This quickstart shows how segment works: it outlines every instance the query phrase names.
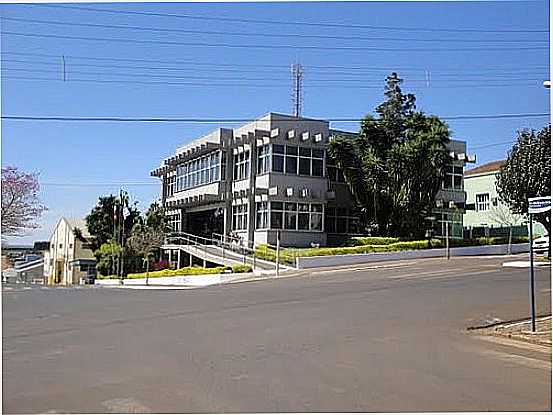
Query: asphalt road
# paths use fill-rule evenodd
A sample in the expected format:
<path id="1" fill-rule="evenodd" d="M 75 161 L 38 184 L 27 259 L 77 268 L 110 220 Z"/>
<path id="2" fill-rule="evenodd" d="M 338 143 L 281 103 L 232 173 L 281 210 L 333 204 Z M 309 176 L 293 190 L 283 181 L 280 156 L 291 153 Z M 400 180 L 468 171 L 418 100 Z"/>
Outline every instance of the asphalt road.
<path id="1" fill-rule="evenodd" d="M 528 315 L 528 269 L 501 268 L 502 258 L 459 258 L 450 260 L 431 259 L 352 267 L 274 280 L 216 286 L 194 290 L 130 290 L 122 288 L 43 288 L 3 290 L 3 411 L 8 413 L 119 412 L 236 412 L 387 411 L 551 411 L 551 355 L 539 347 L 493 342 L 466 331 L 467 327 L 494 321 L 520 318 Z M 550 313 L 550 270 L 537 270 L 538 314 Z"/>

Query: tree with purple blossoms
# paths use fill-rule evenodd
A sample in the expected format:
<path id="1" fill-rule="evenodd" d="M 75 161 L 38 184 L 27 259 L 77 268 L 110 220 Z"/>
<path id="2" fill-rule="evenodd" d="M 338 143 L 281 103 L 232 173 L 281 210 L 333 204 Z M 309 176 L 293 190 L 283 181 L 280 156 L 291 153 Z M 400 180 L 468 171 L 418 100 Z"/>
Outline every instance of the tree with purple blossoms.
<path id="1" fill-rule="evenodd" d="M 23 172 L 19 168 L 11 166 L 2 167 L 1 174 L 2 195 L 1 206 L 1 226 L 2 236 L 23 236 L 27 230 L 34 229 L 39 226 L 37 221 L 47 208 L 41 204 L 38 195 L 40 188 L 37 174 Z"/>

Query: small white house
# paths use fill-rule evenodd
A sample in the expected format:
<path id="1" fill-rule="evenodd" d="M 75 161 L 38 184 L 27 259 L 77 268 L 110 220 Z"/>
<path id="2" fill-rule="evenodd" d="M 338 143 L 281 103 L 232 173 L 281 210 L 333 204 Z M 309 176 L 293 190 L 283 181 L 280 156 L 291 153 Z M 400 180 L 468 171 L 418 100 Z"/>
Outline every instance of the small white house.
<path id="1" fill-rule="evenodd" d="M 44 253 L 44 275 L 49 284 L 58 284 L 67 285 L 78 284 L 84 279 L 96 276 L 96 261 L 91 248 L 90 241 L 91 237 L 86 226 L 86 222 L 82 219 L 68 218 L 62 217 L 57 224 L 50 239 L 49 250 Z"/>

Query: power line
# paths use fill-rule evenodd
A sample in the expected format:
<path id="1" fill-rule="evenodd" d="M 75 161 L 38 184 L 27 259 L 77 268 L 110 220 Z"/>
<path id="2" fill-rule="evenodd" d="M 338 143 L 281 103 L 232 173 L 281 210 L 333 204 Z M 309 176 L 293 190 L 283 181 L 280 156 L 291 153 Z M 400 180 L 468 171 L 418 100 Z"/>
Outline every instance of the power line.
<path id="1" fill-rule="evenodd" d="M 364 29 L 380 30 L 403 31 L 440 32 L 465 33 L 548 33 L 548 30 L 510 29 L 493 30 L 489 29 L 448 29 L 428 28 L 406 27 L 382 26 L 351 24 L 337 23 L 317 23 L 305 21 L 281 21 L 269 20 L 205 16 L 191 15 L 182 13 L 176 14 L 148 12 L 128 11 L 101 9 L 90 7 L 81 7 L 64 5 L 34 4 L 31 6 L 49 7 L 59 9 L 71 9 L 83 11 L 89 11 L 116 14 L 139 15 L 177 18 L 188 19 L 222 21 L 260 24 L 287 25 L 313 26 L 320 27 L 332 27 Z"/>
<path id="2" fill-rule="evenodd" d="M 162 78 L 175 79 L 191 79 L 209 81 L 213 80 L 218 81 L 285 81 L 285 78 L 269 78 L 223 77 L 202 76 L 190 75 L 170 75 L 147 73 L 111 72 L 96 72 L 75 70 L 70 72 L 74 74 L 87 75 L 129 76 L 128 77 Z M 538 78 L 516 78 L 498 79 L 494 78 L 488 79 L 461 79 L 457 78 L 441 79 L 434 79 L 433 82 L 469 82 L 480 81 L 484 82 L 507 81 L 544 81 L 543 77 Z M 349 83 L 355 82 L 365 84 L 369 81 L 380 82 L 381 79 L 370 78 L 356 79 L 349 78 L 327 79 L 315 79 L 315 81 L 322 82 Z M 26 72 L 37 73 L 59 73 L 59 70 L 18 68 L 2 67 L 2 71 Z M 423 79 L 408 79 L 406 83 L 415 82 L 427 82 Z M 379 87 L 380 85 L 373 85 Z"/>
<path id="3" fill-rule="evenodd" d="M 218 83 L 182 82 L 154 81 L 147 81 L 120 79 L 86 79 L 72 78 L 65 83 L 72 82 L 96 83 L 105 84 L 116 84 L 161 85 L 179 86 L 200 87 L 230 87 L 253 88 L 283 88 L 282 84 L 256 84 L 248 83 L 244 84 L 236 83 L 231 84 L 227 83 L 222 84 Z M 492 88 L 501 87 L 512 88 L 516 86 L 535 86 L 537 83 L 511 83 L 504 84 L 492 84 L 488 83 L 482 84 L 473 84 L 457 85 L 453 84 L 433 86 L 430 88 L 424 88 L 424 90 L 437 89 L 480 88 Z M 308 88 L 315 88 L 320 89 L 324 88 L 345 89 L 382 89 L 382 86 L 357 85 L 345 85 L 327 84 L 314 84 L 308 85 Z M 9 76 L 10 75 L 1 77 L 5 79 L 41 81 L 60 81 L 60 78 L 45 78 L 31 77 Z M 410 89 L 422 89 L 413 84 Z"/>
<path id="4" fill-rule="evenodd" d="M 119 65 L 84 63 L 76 63 L 68 61 L 66 66 L 77 67 L 109 69 L 113 68 L 118 69 L 145 69 L 159 71 L 193 71 L 197 73 L 196 68 L 183 68 L 175 67 L 153 66 Z M 23 63 L 35 65 L 42 65 L 59 67 L 59 62 L 47 62 L 32 60 L 6 59 L 2 59 L 2 62 L 13 63 Z M 210 67 L 208 71 L 222 72 L 251 73 L 255 73 L 264 72 L 259 69 L 254 69 L 216 68 Z M 489 76 L 491 74 L 457 73 L 447 73 L 443 74 L 438 70 L 432 74 L 440 73 L 439 80 L 447 76 L 480 76 L 485 75 Z M 529 71 L 519 67 L 518 71 L 513 71 L 514 75 L 529 74 L 538 76 L 537 72 L 542 72 L 544 76 L 548 76 L 544 70 Z M 359 76 L 364 74 L 364 72 L 341 72 L 332 71 L 324 74 L 351 76 Z M 513 76 L 513 74 L 493 74 L 494 78 L 509 76 Z M 271 75 L 275 73 L 275 69 L 264 69 L 264 71 L 270 71 Z M 20 69 L 22 68 L 11 68 L 10 70 Z M 345 80 L 350 80 L 347 78 L 341 78 Z M 36 71 L 43 69 L 33 69 Z M 157 76 L 152 73 L 151 76 Z M 377 79 L 381 81 L 382 77 Z M 5 67 L 1 69 L 9 69 Z"/>
<path id="5" fill-rule="evenodd" d="M 220 83 L 180 82 L 158 81 L 147 81 L 123 79 L 91 79 L 71 78 L 66 80 L 65 84 L 70 83 L 81 83 L 119 84 L 154 85 L 161 86 L 165 85 L 176 86 L 203 87 L 203 88 L 212 87 L 218 88 L 223 87 L 260 88 L 283 88 L 283 84 L 256 84 L 248 82 L 244 84 L 236 83 Z M 434 85 L 430 88 L 426 87 L 418 87 L 415 85 L 410 85 L 411 89 L 428 91 L 434 89 L 487 88 L 512 88 L 518 86 L 536 86 L 536 82 L 528 83 L 514 83 L 494 84 L 489 82 L 481 84 L 471 84 L 457 85 L 453 84 L 443 85 Z M 309 84 L 306 88 L 311 88 L 322 89 L 326 88 L 343 89 L 375 89 L 382 90 L 384 86 L 364 85 L 342 85 L 326 83 L 324 84 Z M 60 78 L 29 77 L 6 75 L 1 78 L 6 79 L 32 81 L 60 81 Z"/>
<path id="6" fill-rule="evenodd" d="M 12 36 L 61 39 L 106 42 L 112 42 L 142 44 L 150 44 L 173 46 L 185 46 L 235 48 L 258 49 L 277 49 L 330 50 L 353 51 L 401 52 L 437 52 L 482 51 L 524 51 L 549 50 L 548 46 L 540 47 L 515 47 L 503 48 L 489 47 L 465 48 L 381 48 L 354 46 L 328 46 L 306 45 L 282 45 L 245 44 L 219 43 L 191 42 L 182 42 L 117 38 L 107 38 L 76 36 L 33 33 L 27 33 L 7 31 L 2 31 L 0 34 Z"/>
<path id="7" fill-rule="evenodd" d="M 78 117 L 56 116 L 20 116 L 2 115 L 1 119 L 9 120 L 30 121 L 54 121 L 99 122 L 172 122 L 195 123 L 223 123 L 252 122 L 257 120 L 252 118 L 198 118 L 192 117 L 188 118 L 144 117 Z M 444 116 L 438 117 L 442 120 L 482 120 L 505 119 L 544 117 L 550 117 L 549 113 L 523 113 L 519 114 L 504 114 L 482 115 L 466 115 Z M 359 122 L 364 120 L 356 117 L 344 117 L 342 118 L 325 118 L 320 120 L 332 122 Z M 273 118 L 274 121 L 287 122 L 295 123 L 297 120 L 286 118 L 283 119 Z M 308 118 L 310 119 L 319 120 L 316 118 Z"/>
<path id="8" fill-rule="evenodd" d="M 116 183 L 72 183 L 54 182 L 56 183 L 48 182 L 41 182 L 40 186 L 65 187 L 93 187 L 114 186 L 118 186 L 116 187 L 123 186 L 127 187 L 140 186 L 155 186 L 159 187 L 159 183 L 124 183 L 120 182 Z"/>
<path id="9" fill-rule="evenodd" d="M 138 62 L 155 63 L 179 65 L 206 66 L 243 67 L 250 68 L 254 67 L 263 68 L 276 68 L 289 69 L 288 65 L 277 65 L 253 63 L 251 64 L 243 64 L 220 62 L 199 62 L 192 59 L 186 59 L 177 61 L 159 60 L 131 58 L 82 56 L 64 54 L 68 58 L 82 60 L 105 61 Z M 428 70 L 435 71 L 461 70 L 492 71 L 515 71 L 523 69 L 519 66 L 512 68 L 505 68 L 505 66 L 491 67 L 467 67 L 457 66 L 454 68 L 416 67 L 404 67 L 395 65 L 391 65 L 387 67 L 355 66 L 325 65 L 303 65 L 307 68 L 311 69 L 337 69 L 358 70 L 391 71 L 405 70 L 424 71 Z M 1 55 L 49 57 L 59 59 L 61 54 L 51 54 L 2 51 Z M 543 69 L 549 70 L 549 66 L 529 66 L 525 65 L 524 68 Z"/>
<path id="10" fill-rule="evenodd" d="M 199 30 L 177 29 L 123 25 L 66 22 L 55 20 L 47 20 L 31 19 L 8 17 L 0 17 L 1 20 L 66 26 L 99 28 L 132 30 L 167 33 L 199 34 L 204 35 L 211 35 L 259 37 L 274 38 L 304 38 L 321 39 L 375 41 L 430 42 L 492 43 L 547 43 L 548 39 L 470 39 L 448 38 L 420 39 L 406 38 L 373 37 L 362 36 L 344 36 L 314 35 L 295 33 L 270 33 L 248 32 L 213 31 Z"/>

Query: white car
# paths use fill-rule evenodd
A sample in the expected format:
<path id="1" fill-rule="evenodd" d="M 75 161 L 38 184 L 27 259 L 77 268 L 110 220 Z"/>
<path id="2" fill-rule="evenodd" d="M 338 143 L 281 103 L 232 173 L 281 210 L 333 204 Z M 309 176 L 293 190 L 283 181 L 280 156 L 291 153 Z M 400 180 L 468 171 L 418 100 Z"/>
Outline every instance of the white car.
<path id="1" fill-rule="evenodd" d="M 548 253 L 550 240 L 549 236 L 544 236 L 533 240 L 533 249 L 534 253 L 539 254 L 544 254 Z"/>

